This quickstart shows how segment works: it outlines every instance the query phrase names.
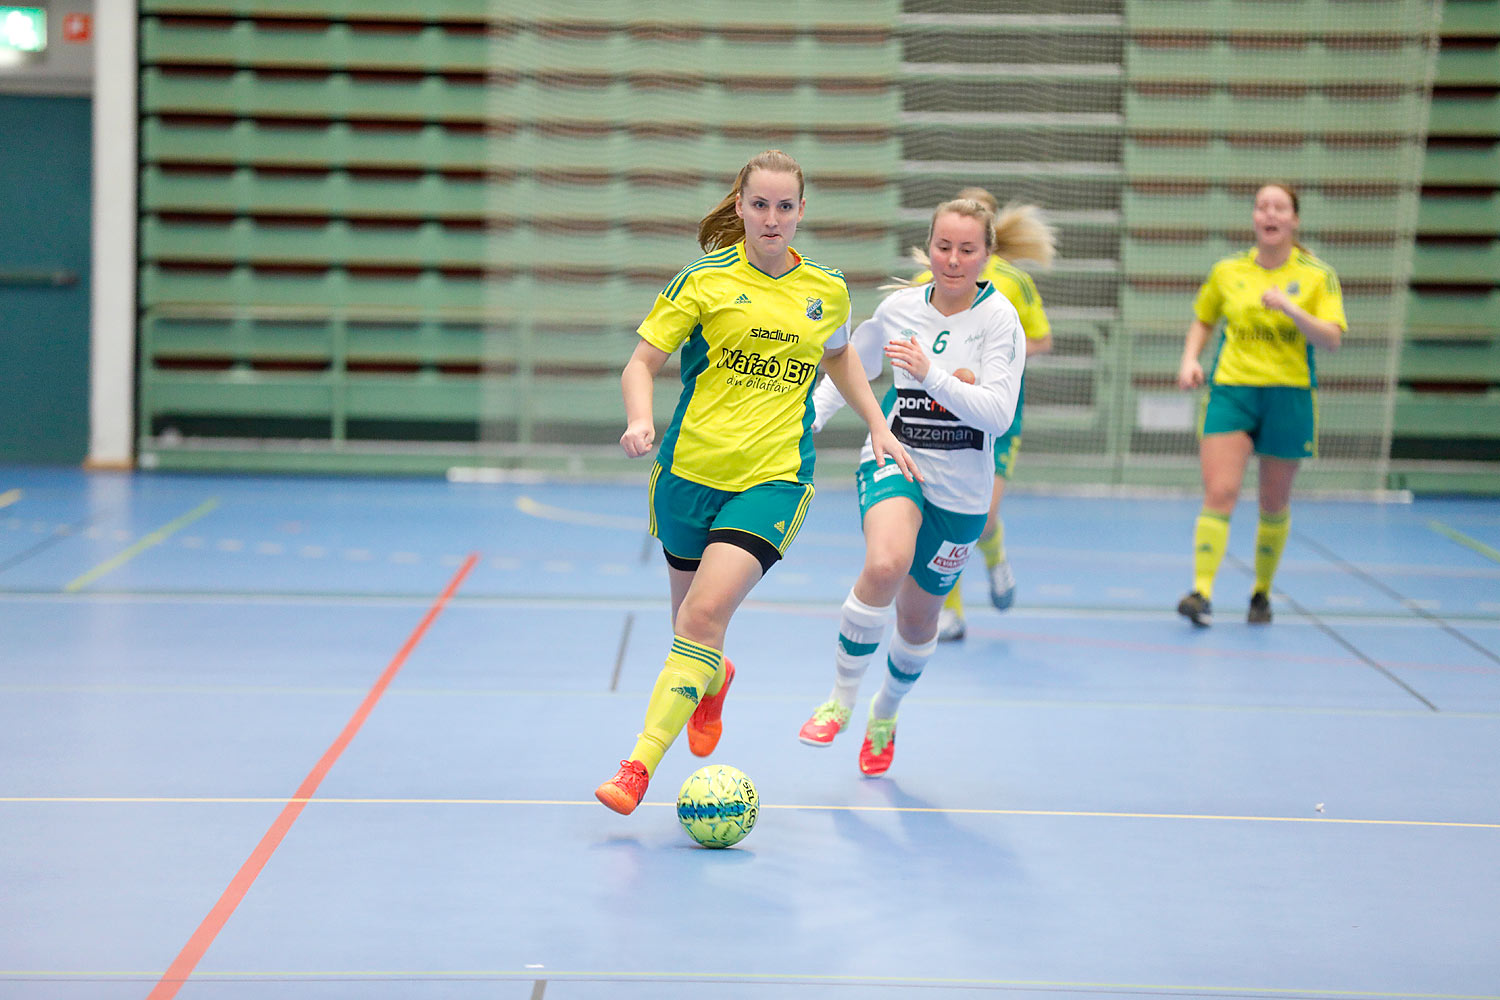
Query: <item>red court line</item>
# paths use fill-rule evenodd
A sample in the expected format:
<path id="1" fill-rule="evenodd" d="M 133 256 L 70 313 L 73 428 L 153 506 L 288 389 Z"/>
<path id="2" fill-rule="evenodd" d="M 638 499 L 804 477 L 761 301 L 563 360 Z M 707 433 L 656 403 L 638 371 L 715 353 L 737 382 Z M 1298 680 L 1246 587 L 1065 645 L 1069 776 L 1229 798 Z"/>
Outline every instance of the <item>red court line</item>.
<path id="1" fill-rule="evenodd" d="M 247 892 L 326 775 L 359 730 L 401 667 L 477 562 L 478 556 L 471 553 L 367 694 L 342 731 L 309 773 L 229 884 L 216 904 L 191 936 L 179 954 L 148 996 L 147 1000 L 169 1000 L 177 994 Z"/>

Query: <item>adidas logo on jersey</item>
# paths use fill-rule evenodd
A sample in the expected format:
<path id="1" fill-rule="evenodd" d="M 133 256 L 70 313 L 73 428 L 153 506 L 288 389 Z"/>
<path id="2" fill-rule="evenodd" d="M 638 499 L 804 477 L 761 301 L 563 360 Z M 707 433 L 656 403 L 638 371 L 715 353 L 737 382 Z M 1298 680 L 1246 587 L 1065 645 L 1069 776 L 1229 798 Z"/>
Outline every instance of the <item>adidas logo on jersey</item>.
<path id="1" fill-rule="evenodd" d="M 785 533 L 786 528 L 786 524 L 784 520 L 775 522 L 773 526 L 779 533 Z"/>
<path id="2" fill-rule="evenodd" d="M 751 301 L 747 294 L 741 293 L 735 301 L 735 304 L 749 304 Z"/>

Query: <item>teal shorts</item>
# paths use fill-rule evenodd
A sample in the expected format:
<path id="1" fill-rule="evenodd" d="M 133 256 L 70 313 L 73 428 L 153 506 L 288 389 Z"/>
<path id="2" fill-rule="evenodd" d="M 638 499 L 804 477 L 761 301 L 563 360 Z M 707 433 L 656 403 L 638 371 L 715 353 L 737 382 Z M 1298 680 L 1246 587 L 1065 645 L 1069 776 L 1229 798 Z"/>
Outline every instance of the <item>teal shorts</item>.
<path id="1" fill-rule="evenodd" d="M 661 541 L 668 564 L 677 569 L 695 571 L 709 542 L 726 542 L 747 550 L 761 562 L 763 572 L 769 570 L 785 553 L 802 524 L 815 491 L 812 485 L 786 481 L 766 482 L 738 492 L 707 487 L 676 476 L 657 464 L 653 469 L 649 485 L 650 533 Z"/>
<path id="2" fill-rule="evenodd" d="M 1318 417 L 1316 390 L 1304 387 L 1219 385 L 1213 384 L 1207 394 L 1199 436 L 1245 431 L 1251 438 L 1256 454 L 1280 459 L 1295 460 L 1315 457 Z"/>
<path id="3" fill-rule="evenodd" d="M 896 497 L 906 497 L 916 505 L 922 517 L 909 574 L 922 590 L 934 595 L 946 595 L 954 586 L 984 528 L 988 514 L 960 514 L 927 503 L 919 483 L 906 479 L 894 462 L 889 461 L 882 467 L 871 461 L 862 464 L 856 475 L 861 520 L 869 509 L 879 502 Z"/>
<path id="4" fill-rule="evenodd" d="M 1005 433 L 996 439 L 993 452 L 995 475 L 1008 479 L 1016 463 L 1021 445 L 1022 418 L 1025 390 L 1024 379 L 1017 398 L 1013 421 Z"/>

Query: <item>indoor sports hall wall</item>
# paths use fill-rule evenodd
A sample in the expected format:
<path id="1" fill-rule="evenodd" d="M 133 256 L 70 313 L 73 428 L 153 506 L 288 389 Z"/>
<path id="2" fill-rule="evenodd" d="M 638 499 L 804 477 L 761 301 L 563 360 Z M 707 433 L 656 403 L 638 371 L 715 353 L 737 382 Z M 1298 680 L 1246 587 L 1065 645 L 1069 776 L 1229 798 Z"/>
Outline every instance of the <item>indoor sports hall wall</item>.
<path id="1" fill-rule="evenodd" d="M 1249 197 L 1259 180 L 1279 177 L 1303 189 L 1303 240 L 1341 273 L 1352 326 L 1346 349 L 1320 359 L 1323 457 L 1305 471 L 1308 486 L 1500 489 L 1500 162 L 1497 158 L 1498 0 L 1057 0 L 976 4 L 918 0 L 696 3 L 671 12 L 643 2 L 437 0 L 418 9 L 394 0 L 144 0 L 141 4 L 140 458 L 159 467 L 435 471 L 462 465 L 608 473 L 620 469 L 618 371 L 658 288 L 696 254 L 694 227 L 752 153 L 775 144 L 799 157 L 810 183 L 799 249 L 849 275 L 857 314 L 866 316 L 938 201 L 969 183 L 1041 205 L 1059 227 L 1061 260 L 1036 276 L 1059 347 L 1029 369 L 1024 484 L 1191 485 L 1197 481 L 1191 400 L 1171 385 L 1194 291 L 1214 259 L 1249 242 Z M 858 431 L 848 422 L 829 427 L 827 446 L 853 448 Z"/>

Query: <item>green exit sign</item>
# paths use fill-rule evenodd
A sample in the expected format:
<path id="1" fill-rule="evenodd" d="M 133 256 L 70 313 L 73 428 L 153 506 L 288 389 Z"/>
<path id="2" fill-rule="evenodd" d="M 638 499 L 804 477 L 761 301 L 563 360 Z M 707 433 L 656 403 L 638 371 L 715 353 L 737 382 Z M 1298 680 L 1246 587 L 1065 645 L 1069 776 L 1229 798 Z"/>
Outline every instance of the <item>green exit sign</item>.
<path id="1" fill-rule="evenodd" d="M 0 52 L 7 51 L 35 53 L 44 50 L 47 42 L 46 13 L 43 8 L 30 7 L 0 6 Z"/>

